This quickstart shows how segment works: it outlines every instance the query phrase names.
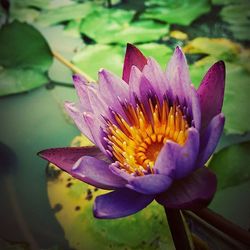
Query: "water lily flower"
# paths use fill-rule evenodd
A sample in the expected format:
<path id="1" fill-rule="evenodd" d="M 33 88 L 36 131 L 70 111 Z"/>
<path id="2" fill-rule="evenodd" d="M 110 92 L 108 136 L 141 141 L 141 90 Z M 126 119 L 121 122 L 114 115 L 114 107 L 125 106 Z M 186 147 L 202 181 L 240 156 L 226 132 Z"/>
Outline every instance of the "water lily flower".
<path id="1" fill-rule="evenodd" d="M 113 191 L 97 197 L 94 204 L 94 216 L 98 218 L 117 218 L 127 216 L 137 212 L 144 208 L 154 200 L 167 208 L 180 209 L 198 209 L 207 205 L 211 200 L 216 190 L 216 175 L 204 166 L 216 147 L 223 130 L 224 122 L 224 116 L 221 112 L 223 102 L 225 79 L 225 67 L 222 61 L 216 63 L 207 71 L 197 91 L 191 83 L 186 59 L 180 47 L 176 48 L 165 72 L 160 67 L 153 58 L 146 58 L 135 46 L 128 44 L 125 57 L 122 79 L 108 71 L 103 69 L 99 71 L 98 83 L 89 83 L 78 74 L 73 77 L 75 86 L 79 99 L 77 104 L 66 102 L 65 108 L 81 132 L 97 146 L 71 148 L 73 147 L 49 149 L 40 152 L 40 156 L 56 165 L 74 177 L 96 187 Z"/>

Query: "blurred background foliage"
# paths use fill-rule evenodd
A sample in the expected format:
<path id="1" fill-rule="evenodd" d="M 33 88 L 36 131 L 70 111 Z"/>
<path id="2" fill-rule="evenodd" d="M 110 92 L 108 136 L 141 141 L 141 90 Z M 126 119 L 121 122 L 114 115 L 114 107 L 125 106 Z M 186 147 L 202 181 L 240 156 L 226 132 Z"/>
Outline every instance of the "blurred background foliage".
<path id="1" fill-rule="evenodd" d="M 126 43 L 133 43 L 147 56 L 153 56 L 164 69 L 176 46 L 180 45 L 186 54 L 193 84 L 198 87 L 207 69 L 218 60 L 225 60 L 227 71 L 225 97 L 223 111 L 226 116 L 225 130 L 215 154 L 208 164 L 217 174 L 219 182 L 216 196 L 210 207 L 246 230 L 250 228 L 250 203 L 249 199 L 250 179 L 250 161 L 249 157 L 250 141 L 250 86 L 249 82 L 250 70 L 250 35 L 249 31 L 250 15 L 250 0 L 244 0 L 174 0 L 108 0 L 1 0 L 0 13 L 0 96 L 1 110 L 0 151 L 1 157 L 0 182 L 1 219 L 7 223 L 0 227 L 0 248 L 29 249 L 29 246 L 50 249 L 134 249 L 173 249 L 172 241 L 161 208 L 154 204 L 137 215 L 115 221 L 101 221 L 92 219 L 91 208 L 94 196 L 102 192 L 70 178 L 66 173 L 62 173 L 53 166 L 48 167 L 45 175 L 45 163 L 36 157 L 36 152 L 44 148 L 69 145 L 75 136 L 71 145 L 86 145 L 90 143 L 81 136 L 63 110 L 63 101 L 76 99 L 72 82 L 72 71 L 54 57 L 58 54 L 95 80 L 98 70 L 103 67 L 121 76 Z M 24 243 L 12 245 L 16 241 Z"/>

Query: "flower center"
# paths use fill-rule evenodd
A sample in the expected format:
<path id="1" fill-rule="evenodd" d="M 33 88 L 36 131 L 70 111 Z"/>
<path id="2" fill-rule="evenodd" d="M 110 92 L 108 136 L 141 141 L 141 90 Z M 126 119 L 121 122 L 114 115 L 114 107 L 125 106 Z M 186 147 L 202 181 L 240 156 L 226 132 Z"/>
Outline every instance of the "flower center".
<path id="1" fill-rule="evenodd" d="M 170 106 L 166 98 L 163 98 L 161 105 L 157 97 L 150 97 L 145 106 L 138 100 L 135 108 L 132 104 L 126 103 L 122 104 L 123 109 L 125 116 L 123 117 L 119 114 L 113 111 L 113 113 L 116 125 L 107 120 L 107 126 L 106 131 L 107 135 L 106 140 L 108 144 L 108 150 L 114 159 L 119 162 L 120 168 L 131 174 L 142 175 L 149 173 L 154 173 L 153 167 L 159 153 L 167 140 L 171 140 L 181 145 L 185 144 L 188 134 L 187 130 L 189 127 L 185 112 L 186 108 L 182 109 L 177 103 Z"/>

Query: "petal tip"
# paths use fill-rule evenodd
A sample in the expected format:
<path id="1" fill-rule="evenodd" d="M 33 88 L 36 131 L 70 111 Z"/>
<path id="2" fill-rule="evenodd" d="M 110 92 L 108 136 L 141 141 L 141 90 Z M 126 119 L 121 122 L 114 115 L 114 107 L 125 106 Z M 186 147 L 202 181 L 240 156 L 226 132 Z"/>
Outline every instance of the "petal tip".
<path id="1" fill-rule="evenodd" d="M 110 215 L 110 217 L 106 214 L 101 211 L 100 210 L 98 207 L 99 197 L 101 196 L 97 196 L 94 202 L 93 207 L 93 216 L 98 219 L 107 219 L 112 218 Z"/>

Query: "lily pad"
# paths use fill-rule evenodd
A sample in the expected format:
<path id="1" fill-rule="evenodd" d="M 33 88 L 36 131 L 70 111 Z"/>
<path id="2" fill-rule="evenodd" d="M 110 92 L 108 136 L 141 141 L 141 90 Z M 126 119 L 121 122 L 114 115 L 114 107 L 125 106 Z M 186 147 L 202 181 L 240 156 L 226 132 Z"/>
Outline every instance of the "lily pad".
<path id="1" fill-rule="evenodd" d="M 40 12 L 39 11 L 32 8 L 26 8 L 12 7 L 10 11 L 10 16 L 12 20 L 19 20 L 17 21 L 32 23 L 40 14 Z"/>
<path id="2" fill-rule="evenodd" d="M 5 95 L 28 91 L 41 86 L 48 82 L 48 78 L 43 74 L 45 73 L 36 70 L 30 69 L 0 69 L 0 96 L 4 96 Z"/>
<path id="3" fill-rule="evenodd" d="M 225 22 L 229 23 L 229 30 L 231 30 L 235 38 L 241 40 L 250 40 L 249 26 L 250 24 L 250 3 L 249 1 L 245 1 L 245 3 L 239 3 L 226 6 L 223 8 L 220 14 L 222 18 Z"/>
<path id="4" fill-rule="evenodd" d="M 11 3 L 12 6 L 10 7 L 15 6 L 17 8 L 19 8 L 34 7 L 39 8 L 44 8 L 49 5 L 50 1 L 51 0 L 31 0 L 33 1 L 25 0 L 12 0 Z"/>
<path id="5" fill-rule="evenodd" d="M 213 38 L 201 37 L 197 37 L 188 43 L 184 48 L 184 52 L 191 54 L 205 54 L 210 55 L 214 57 L 216 57 L 221 60 L 233 61 L 238 55 L 240 53 L 241 49 L 240 45 L 231 41 L 231 40 L 224 38 Z"/>
<path id="6" fill-rule="evenodd" d="M 36 23 L 43 26 L 48 26 L 70 20 L 77 19 L 85 18 L 88 14 L 95 10 L 96 6 L 92 3 L 88 2 L 84 3 L 77 3 L 68 5 L 53 9 L 43 10 L 38 18 L 37 17 Z"/>
<path id="7" fill-rule="evenodd" d="M 52 56 L 48 44 L 41 34 L 33 27 L 29 25 L 15 21 L 13 23 L 3 26 L 0 31 L 0 66 L 1 64 L 0 73 L 1 80 L 0 85 L 0 95 L 11 94 L 29 90 L 45 84 L 48 80 L 44 73 L 48 70 L 52 62 Z"/>
<path id="8" fill-rule="evenodd" d="M 149 56 L 154 58 L 162 67 L 163 68 L 165 68 L 168 60 L 171 58 L 173 52 L 171 48 L 163 44 L 152 43 L 148 43 L 146 44 L 138 45 L 137 47 L 142 51 L 145 56 Z"/>
<path id="9" fill-rule="evenodd" d="M 126 49 L 119 46 L 101 45 L 88 45 L 75 55 L 72 60 L 74 64 L 93 78 L 96 79 L 97 77 L 98 71 L 102 68 L 108 69 L 109 70 L 116 74 L 121 76 L 122 70 L 123 61 L 123 57 L 125 50 Z"/>
<path id="10" fill-rule="evenodd" d="M 160 39 L 163 36 L 168 32 L 168 25 L 160 24 L 150 20 L 139 21 L 131 22 L 134 15 L 134 11 L 128 11 L 116 9 L 104 9 L 102 10 L 96 11 L 87 16 L 87 18 L 83 20 L 80 27 L 80 31 L 97 42 L 102 44 L 115 43 L 123 44 L 130 43 L 135 43 L 151 41 Z"/>
<path id="11" fill-rule="evenodd" d="M 209 168 L 213 169 L 217 176 L 218 180 L 218 189 L 221 190 L 230 187 L 243 184 L 243 183 L 250 181 L 250 141 L 230 146 L 222 150 L 215 154 L 209 164 Z"/>
<path id="12" fill-rule="evenodd" d="M 172 0 L 171 1 L 159 0 L 147 0 L 146 3 L 147 8 L 145 12 L 141 16 L 141 18 L 154 19 L 166 22 L 172 24 L 178 24 L 186 26 L 190 25 L 195 19 L 204 14 L 209 12 L 211 7 L 210 6 L 209 1 L 205 0 L 195 1 L 197 0 L 186 0 L 184 1 L 180 0 L 176 1 Z"/>

